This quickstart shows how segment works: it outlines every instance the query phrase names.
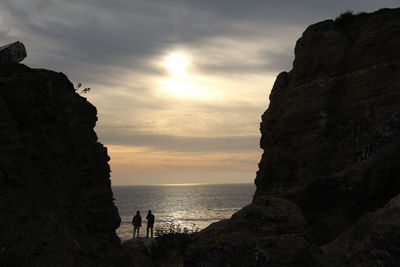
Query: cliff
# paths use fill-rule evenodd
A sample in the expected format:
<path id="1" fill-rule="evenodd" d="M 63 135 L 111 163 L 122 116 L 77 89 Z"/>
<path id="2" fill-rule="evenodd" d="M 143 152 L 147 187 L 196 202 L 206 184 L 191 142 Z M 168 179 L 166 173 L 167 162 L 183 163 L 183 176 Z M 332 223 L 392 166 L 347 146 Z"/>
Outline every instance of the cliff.
<path id="1" fill-rule="evenodd" d="M 373 13 L 354 16 L 346 14 L 334 21 L 330 20 L 321 22 L 308 27 L 296 44 L 293 70 L 279 74 L 272 89 L 269 108 L 262 116 L 261 131 L 261 146 L 264 150 L 256 180 L 257 189 L 256 196 L 267 195 L 279 196 L 290 199 L 299 205 L 309 223 L 308 237 L 315 242 L 322 244 L 332 239 L 346 229 L 364 213 L 381 207 L 390 199 L 400 193 L 400 181 L 398 177 L 400 161 L 397 157 L 400 131 L 400 82 L 398 78 L 400 74 L 400 39 L 395 37 L 400 35 L 400 9 L 386 9 Z"/>
<path id="2" fill-rule="evenodd" d="M 383 9 L 373 13 L 354 15 L 346 13 L 334 20 L 328 20 L 309 26 L 297 42 L 292 71 L 279 73 L 272 90 L 269 107 L 262 116 L 260 145 L 264 150 L 255 181 L 257 188 L 253 203 L 235 214 L 230 219 L 213 224 L 198 234 L 195 240 L 181 256 L 187 266 L 325 266 L 329 267 L 356 266 L 400 266 L 400 178 L 400 78 L 400 9 Z"/>
<path id="3" fill-rule="evenodd" d="M 120 220 L 117 209 L 114 205 L 109 176 L 110 170 L 108 163 L 109 159 L 106 148 L 98 142 L 97 137 L 93 129 L 97 120 L 96 108 L 75 92 L 74 87 L 64 74 L 40 69 L 32 69 L 21 64 L 0 64 L 0 251 L 0 266 L 113 266 L 117 264 L 120 247 L 120 242 L 114 231 L 119 226 Z"/>

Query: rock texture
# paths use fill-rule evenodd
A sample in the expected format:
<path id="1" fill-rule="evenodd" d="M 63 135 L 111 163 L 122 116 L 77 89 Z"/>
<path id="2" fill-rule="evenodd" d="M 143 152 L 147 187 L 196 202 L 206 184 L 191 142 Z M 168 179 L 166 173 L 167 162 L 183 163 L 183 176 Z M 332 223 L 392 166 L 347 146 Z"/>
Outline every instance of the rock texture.
<path id="1" fill-rule="evenodd" d="M 64 74 L 46 70 L 32 69 L 20 64 L 0 64 L 0 251 L 0 266 L 115 266 L 119 262 L 120 242 L 114 231 L 119 226 L 120 220 L 117 209 L 114 205 L 109 176 L 110 169 L 108 163 L 109 159 L 106 148 L 98 142 L 97 137 L 93 129 L 97 120 L 96 108 L 75 92 L 73 86 Z"/>
<path id="2" fill-rule="evenodd" d="M 306 30 L 296 44 L 293 68 L 290 72 L 282 72 L 277 78 L 271 93 L 269 109 L 262 116 L 261 133 L 261 146 L 264 150 L 256 180 L 257 189 L 256 196 L 269 195 L 283 197 L 295 202 L 300 208 L 309 224 L 308 238 L 319 245 L 332 240 L 359 219 L 362 214 L 379 208 L 400 192 L 399 159 L 400 111 L 400 49 L 400 9 L 383 9 L 371 14 L 343 15 L 335 21 L 329 20 L 312 25 Z"/>

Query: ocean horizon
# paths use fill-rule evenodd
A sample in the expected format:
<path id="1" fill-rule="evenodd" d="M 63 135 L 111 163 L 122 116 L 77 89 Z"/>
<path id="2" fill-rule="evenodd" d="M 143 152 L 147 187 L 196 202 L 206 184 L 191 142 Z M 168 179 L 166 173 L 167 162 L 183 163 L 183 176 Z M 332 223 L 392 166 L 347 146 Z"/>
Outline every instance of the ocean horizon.
<path id="1" fill-rule="evenodd" d="M 146 223 L 145 218 L 148 210 L 152 210 L 156 218 L 155 223 L 155 228 L 158 224 L 169 223 L 179 224 L 183 227 L 193 227 L 193 224 L 200 229 L 203 229 L 214 222 L 229 218 L 237 211 L 241 208 L 251 203 L 256 188 L 253 183 L 219 184 L 169 184 L 147 185 L 118 185 L 112 186 L 115 200 L 115 204 L 118 208 L 121 219 L 121 225 L 116 231 L 121 240 L 126 240 L 132 238 L 133 232 L 131 223 L 133 215 L 139 210 L 142 217 L 142 228 L 139 236 L 144 236 L 146 231 L 145 227 Z"/>

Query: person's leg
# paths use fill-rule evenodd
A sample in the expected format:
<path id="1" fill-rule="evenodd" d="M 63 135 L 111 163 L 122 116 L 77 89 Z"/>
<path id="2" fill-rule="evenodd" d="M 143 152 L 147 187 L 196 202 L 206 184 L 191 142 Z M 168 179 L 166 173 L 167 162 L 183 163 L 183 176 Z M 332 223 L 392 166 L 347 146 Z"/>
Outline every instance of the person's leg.
<path id="1" fill-rule="evenodd" d="M 151 225 L 150 229 L 151 227 L 151 238 L 153 238 L 153 225 Z"/>
<path id="2" fill-rule="evenodd" d="M 151 225 L 147 224 L 146 233 L 146 238 L 150 237 L 149 236 L 149 230 L 150 226 Z"/>
<path id="3" fill-rule="evenodd" d="M 134 227 L 133 234 L 133 238 L 135 238 L 136 234 L 137 227 L 135 225 Z"/>

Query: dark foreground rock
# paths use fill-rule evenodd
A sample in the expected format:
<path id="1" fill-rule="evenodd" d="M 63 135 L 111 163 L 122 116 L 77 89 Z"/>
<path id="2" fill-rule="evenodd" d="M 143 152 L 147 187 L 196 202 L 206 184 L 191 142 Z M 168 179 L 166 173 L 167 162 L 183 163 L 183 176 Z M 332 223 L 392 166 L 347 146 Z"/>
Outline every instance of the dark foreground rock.
<path id="1" fill-rule="evenodd" d="M 65 75 L 48 70 L 32 69 L 20 64 L 0 64 L 0 230 L 0 266 L 114 266 L 119 263 L 120 241 L 114 231 L 119 226 L 120 220 L 117 209 L 114 205 L 109 176 L 110 169 L 108 163 L 109 159 L 106 148 L 98 142 L 97 137 L 93 129 L 97 120 L 95 107 L 84 98 L 75 93 L 74 88 Z"/>
<path id="2" fill-rule="evenodd" d="M 279 198 L 265 196 L 259 198 L 249 205 L 233 215 L 231 219 L 215 223 L 210 226 L 198 234 L 196 240 L 187 249 L 185 255 L 185 266 L 300 266 L 310 266 L 314 263 L 310 253 L 310 244 L 303 236 L 307 224 L 302 214 L 297 205 L 287 200 Z"/>
<path id="3" fill-rule="evenodd" d="M 320 253 L 315 255 L 325 267 L 336 266 L 400 266 L 400 194 L 387 203 L 384 207 L 370 213 L 364 214 L 356 224 L 333 241 L 323 246 Z"/>
<path id="4" fill-rule="evenodd" d="M 133 239 L 127 240 L 122 243 L 122 248 L 125 255 L 127 255 L 127 262 L 126 266 L 135 267 L 152 267 L 156 266 L 157 259 L 153 257 L 152 252 L 152 248 L 155 243 L 153 239 L 140 238 Z"/>

